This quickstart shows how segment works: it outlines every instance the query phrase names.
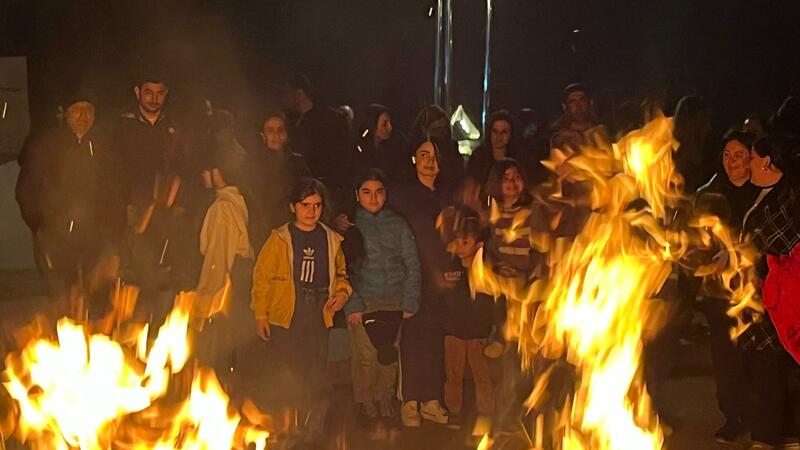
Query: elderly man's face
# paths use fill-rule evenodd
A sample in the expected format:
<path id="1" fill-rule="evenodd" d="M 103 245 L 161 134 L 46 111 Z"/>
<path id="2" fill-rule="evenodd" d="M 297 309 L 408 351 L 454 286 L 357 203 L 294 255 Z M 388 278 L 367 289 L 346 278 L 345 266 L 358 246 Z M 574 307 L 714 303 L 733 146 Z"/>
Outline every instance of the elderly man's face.
<path id="1" fill-rule="evenodd" d="M 65 112 L 65 120 L 67 124 L 76 136 L 82 137 L 92 128 L 95 118 L 94 106 L 89 101 L 79 101 L 70 105 Z"/>

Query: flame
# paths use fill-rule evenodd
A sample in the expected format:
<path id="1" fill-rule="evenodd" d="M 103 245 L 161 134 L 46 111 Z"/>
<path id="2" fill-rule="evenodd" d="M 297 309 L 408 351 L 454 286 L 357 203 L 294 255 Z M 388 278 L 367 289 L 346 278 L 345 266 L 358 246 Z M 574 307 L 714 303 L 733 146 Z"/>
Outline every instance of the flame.
<path id="1" fill-rule="evenodd" d="M 540 199 L 552 213 L 551 228 L 555 231 L 565 209 L 559 206 L 587 204 L 591 212 L 571 243 L 550 233 L 536 238 L 535 249 L 548 251 L 549 275 L 536 280 L 521 293 L 511 282 L 495 275 L 479 256 L 471 268 L 472 289 L 508 298 L 510 307 L 506 333 L 518 339 L 524 367 L 529 367 L 538 356 L 565 360 L 575 369 L 575 385 L 565 404 L 555 413 L 557 424 L 552 431 L 555 448 L 576 449 L 641 450 L 663 448 L 664 433 L 655 414 L 644 382 L 641 364 L 644 341 L 658 330 L 663 314 L 656 297 L 673 269 L 690 248 L 717 245 L 722 255 L 711 268 L 697 268 L 698 276 L 714 272 L 733 303 L 729 315 L 736 318 L 746 308 L 759 309 L 753 302 L 754 285 L 745 274 L 752 269 L 752 260 L 714 216 L 692 220 L 685 229 L 675 230 L 673 212 L 680 207 L 682 179 L 673 164 L 672 153 L 677 146 L 672 136 L 672 121 L 660 115 L 642 129 L 633 131 L 616 143 L 583 148 L 578 152 L 555 150 L 544 164 L 558 175 L 558 181 Z M 542 407 L 553 366 L 541 372 L 527 404 L 531 408 Z M 566 198 L 562 183 L 570 183 L 586 193 L 586 200 Z M 537 441 L 542 419 L 541 413 L 537 419 Z M 742 331 L 744 323 L 740 320 L 734 335 Z M 498 211 L 493 207 L 491 217 L 497 217 Z"/>
<path id="2" fill-rule="evenodd" d="M 579 377 L 568 415 L 562 448 L 579 448 L 629 450 L 660 449 L 665 438 L 653 413 L 637 414 L 637 403 L 649 404 L 648 394 L 641 379 L 640 365 L 645 327 L 653 313 L 653 298 L 667 279 L 671 270 L 669 239 L 657 226 L 679 195 L 674 187 L 668 120 L 663 118 L 636 134 L 630 135 L 605 153 L 611 164 L 621 162 L 621 171 L 610 174 L 592 170 L 591 164 L 572 166 L 574 176 L 590 181 L 592 188 L 592 213 L 567 252 L 553 269 L 548 290 L 536 318 L 540 322 L 545 319 L 549 324 L 540 345 L 548 348 L 551 354 L 565 354 L 567 361 L 575 367 Z M 640 198 L 646 200 L 648 207 L 629 212 L 629 205 Z M 575 163 L 583 164 L 582 155 L 577 155 Z"/>
<path id="3" fill-rule="evenodd" d="M 229 399 L 211 370 L 195 370 L 189 394 L 180 400 L 180 379 L 189 357 L 188 323 L 194 300 L 194 294 L 181 294 L 176 299 L 174 308 L 166 319 L 152 345 L 148 346 L 148 326 L 143 326 L 128 347 L 102 334 L 88 334 L 84 326 L 66 318 L 59 320 L 55 339 L 39 338 L 30 340 L 22 350 L 7 357 L 3 384 L 16 403 L 18 410 L 17 438 L 23 442 L 30 442 L 33 449 L 106 449 L 114 447 L 130 447 L 138 450 L 153 449 L 220 449 L 243 448 L 253 443 L 257 450 L 266 449 L 267 431 L 243 422 L 240 415 L 229 407 Z"/>

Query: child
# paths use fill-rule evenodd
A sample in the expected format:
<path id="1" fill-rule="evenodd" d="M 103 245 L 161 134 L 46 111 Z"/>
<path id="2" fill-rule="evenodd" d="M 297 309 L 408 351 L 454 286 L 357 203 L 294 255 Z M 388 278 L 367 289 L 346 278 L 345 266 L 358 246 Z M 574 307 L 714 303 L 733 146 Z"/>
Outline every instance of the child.
<path id="1" fill-rule="evenodd" d="M 256 320 L 256 332 L 261 339 L 277 347 L 281 362 L 286 365 L 292 382 L 300 392 L 289 400 L 293 406 L 308 409 L 306 441 L 320 445 L 330 399 L 330 384 L 327 380 L 326 373 L 328 327 L 332 325 L 332 315 L 343 308 L 352 291 L 347 275 L 341 244 L 342 237 L 320 221 L 325 205 L 324 185 L 314 178 L 300 178 L 291 193 L 289 206 L 295 220 L 272 231 L 258 257 L 253 276 L 252 305 Z M 290 391 L 289 386 L 277 385 L 283 391 Z"/>
<path id="2" fill-rule="evenodd" d="M 532 199 L 527 190 L 526 181 L 520 165 L 515 159 L 505 158 L 495 163 L 490 172 L 487 187 L 492 202 L 491 223 L 491 235 L 488 247 L 488 255 L 497 273 L 505 277 L 526 280 L 533 274 L 534 266 L 532 242 L 533 234 L 532 221 L 540 218 L 533 214 Z"/>
<path id="3" fill-rule="evenodd" d="M 397 370 L 397 353 L 394 346 L 402 319 L 410 317 L 419 310 L 420 288 L 420 272 L 416 244 L 410 228 L 400 216 L 385 205 L 386 199 L 385 176 L 379 169 L 369 169 L 361 178 L 356 193 L 358 208 L 355 215 L 355 226 L 363 238 L 364 257 L 355 266 L 353 273 L 354 295 L 345 307 L 351 340 L 353 359 L 353 386 L 361 420 L 365 423 L 380 416 L 385 419 L 393 419 L 397 416 L 394 405 Z"/>
<path id="4" fill-rule="evenodd" d="M 549 228 L 544 215 L 539 211 L 535 211 L 531 196 L 528 192 L 523 170 L 516 160 L 508 158 L 496 162 L 490 171 L 487 186 L 492 204 L 492 210 L 490 216 L 490 237 L 487 243 L 487 259 L 494 272 L 509 281 L 508 285 L 513 289 L 524 290 L 530 283 L 532 278 L 542 273 L 544 269 L 541 253 L 534 248 L 534 243 L 542 237 L 548 235 Z M 506 308 L 516 308 L 517 305 L 505 305 L 505 299 L 500 299 L 495 310 L 495 329 L 486 350 L 486 355 L 493 358 L 499 357 L 503 351 L 503 330 L 506 320 Z"/>
<path id="5" fill-rule="evenodd" d="M 494 407 L 493 394 L 488 365 L 483 353 L 486 341 L 492 330 L 492 312 L 494 305 L 493 297 L 478 292 L 473 300 L 470 292 L 469 271 L 477 252 L 482 246 L 480 223 L 476 212 L 465 208 L 460 212 L 456 230 L 456 238 L 453 246 L 456 257 L 453 261 L 453 266 L 444 276 L 454 285 L 445 295 L 447 311 L 445 318 L 445 355 L 446 377 L 444 392 L 445 403 L 449 411 L 448 424 L 455 427 L 460 427 L 463 396 L 464 370 L 467 362 L 473 375 L 477 412 L 481 415 L 490 416 Z"/>

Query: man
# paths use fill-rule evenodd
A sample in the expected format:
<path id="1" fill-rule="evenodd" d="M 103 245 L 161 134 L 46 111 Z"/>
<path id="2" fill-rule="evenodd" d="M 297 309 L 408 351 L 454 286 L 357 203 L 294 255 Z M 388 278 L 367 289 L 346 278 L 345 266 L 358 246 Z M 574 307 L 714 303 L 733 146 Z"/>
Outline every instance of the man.
<path id="1" fill-rule="evenodd" d="M 599 124 L 595 115 L 593 98 L 590 89 L 584 85 L 577 83 L 572 83 L 565 88 L 562 104 L 562 114 L 552 126 L 552 132 L 549 147 L 563 149 L 567 147 L 576 149 L 591 142 L 591 136 L 594 130 Z"/>
<path id="2" fill-rule="evenodd" d="M 97 317 L 105 312 L 104 292 L 108 279 L 101 275 L 116 272 L 115 248 L 119 240 L 123 221 L 123 211 L 118 196 L 117 182 L 118 176 L 114 150 L 102 132 L 96 129 L 94 99 L 87 93 L 78 93 L 63 103 L 65 123 L 39 137 L 28 141 L 19 158 L 21 169 L 16 188 L 16 197 L 24 220 L 33 232 L 37 264 L 48 283 L 51 295 L 57 301 L 74 300 L 83 296 L 90 309 L 90 316 Z M 99 270 L 103 263 L 109 263 L 107 271 Z"/>
<path id="3" fill-rule="evenodd" d="M 302 75 L 294 78 L 286 84 L 284 93 L 288 109 L 299 116 L 294 124 L 292 134 L 297 152 L 304 156 L 314 177 L 323 181 L 339 200 L 344 192 L 350 193 L 350 188 L 345 189 L 350 178 L 352 146 L 345 117 L 334 109 L 318 105 L 309 79 Z"/>
<path id="4" fill-rule="evenodd" d="M 171 306 L 174 293 L 178 290 L 191 290 L 196 284 L 196 237 L 191 231 L 194 212 L 186 208 L 192 204 L 187 186 L 200 185 L 199 181 L 192 183 L 189 179 L 200 178 L 199 172 L 188 167 L 184 157 L 185 145 L 182 134 L 164 110 L 170 88 L 162 74 L 149 72 L 144 74 L 133 88 L 137 104 L 133 111 L 123 114 L 117 130 L 116 141 L 126 168 L 124 192 L 128 213 L 130 244 L 123 256 L 123 279 L 139 286 L 141 291 L 135 315 L 138 320 L 150 320 L 157 324 L 163 321 Z"/>
<path id="5" fill-rule="evenodd" d="M 251 240 L 255 249 L 260 250 L 271 230 L 283 224 L 289 219 L 287 206 L 290 192 L 298 179 L 312 175 L 303 157 L 290 149 L 286 117 L 282 113 L 276 112 L 268 114 L 262 125 L 261 136 L 263 140 L 263 147 L 257 149 L 250 157 L 250 183 L 253 199 L 250 206 L 251 212 Z"/>
<path id="6" fill-rule="evenodd" d="M 423 419 L 442 424 L 448 424 L 447 413 L 439 402 L 443 395 L 444 351 L 444 334 L 442 322 L 445 288 L 451 284 L 446 275 L 450 262 L 450 257 L 436 226 L 437 219 L 448 198 L 437 182 L 439 173 L 438 149 L 432 141 L 426 140 L 417 145 L 414 155 L 417 179 L 398 187 L 389 198 L 389 206 L 406 220 L 414 235 L 419 255 L 422 279 L 420 307 L 417 313 L 404 321 L 401 337 L 402 397 L 404 403 L 401 409 L 401 420 L 406 427 L 418 427 Z"/>
<path id="7" fill-rule="evenodd" d="M 168 86 L 163 75 L 156 73 L 146 73 L 133 88 L 137 103 L 135 109 L 123 114 L 117 132 L 117 142 L 123 159 L 126 164 L 126 194 L 130 203 L 147 203 L 152 199 L 153 185 L 156 174 L 165 174 L 176 170 L 182 148 L 178 131 L 172 119 L 166 115 L 164 109 L 169 91 Z"/>

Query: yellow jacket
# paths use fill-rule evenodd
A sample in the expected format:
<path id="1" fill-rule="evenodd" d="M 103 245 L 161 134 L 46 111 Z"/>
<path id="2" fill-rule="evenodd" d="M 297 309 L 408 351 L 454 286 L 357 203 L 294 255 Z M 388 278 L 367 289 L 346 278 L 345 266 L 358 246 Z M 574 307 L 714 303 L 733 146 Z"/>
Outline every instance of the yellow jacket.
<path id="1" fill-rule="evenodd" d="M 282 226 L 273 230 L 260 252 L 254 269 L 251 307 L 257 319 L 268 319 L 269 323 L 288 329 L 295 311 L 295 286 L 293 272 L 293 250 L 288 224 Z M 331 295 L 342 291 L 348 298 L 353 290 L 347 276 L 344 255 L 341 248 L 342 236 L 320 222 L 327 234 L 330 289 Z"/>

